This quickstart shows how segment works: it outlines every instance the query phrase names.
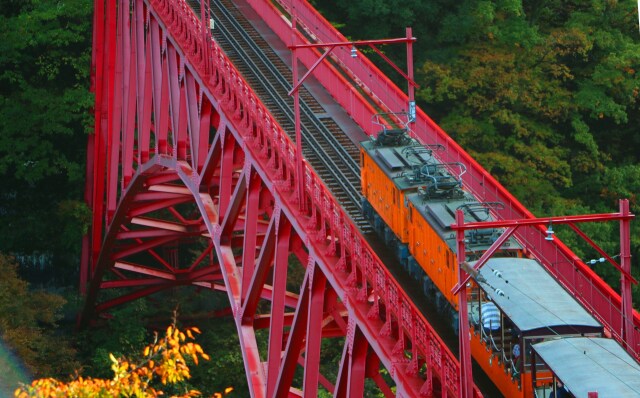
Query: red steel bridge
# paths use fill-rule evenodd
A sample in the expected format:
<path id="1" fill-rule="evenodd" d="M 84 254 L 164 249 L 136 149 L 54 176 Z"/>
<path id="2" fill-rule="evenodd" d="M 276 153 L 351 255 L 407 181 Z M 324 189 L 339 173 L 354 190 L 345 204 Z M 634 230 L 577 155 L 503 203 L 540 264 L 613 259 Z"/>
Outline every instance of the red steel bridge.
<path id="1" fill-rule="evenodd" d="M 234 63 L 218 45 L 223 40 L 235 40 L 233 36 L 214 40 L 216 18 L 210 8 L 182 0 L 95 0 L 92 75 L 92 88 L 95 95 L 95 132 L 89 137 L 86 200 L 93 211 L 93 225 L 83 244 L 81 290 L 88 300 L 80 321 L 85 324 L 116 306 L 178 286 L 192 286 L 226 295 L 237 330 L 252 397 L 317 396 L 320 385 L 338 397 L 362 397 L 366 380 L 371 379 L 386 396 L 480 396 L 478 388 L 461 386 L 460 364 L 360 232 L 363 228 L 351 207 L 339 204 L 338 178 L 313 165 L 313 156 L 321 158 L 330 151 L 312 136 L 304 139 L 305 150 L 321 148 L 301 163 L 291 124 L 277 120 L 240 69 L 247 66 Z M 636 357 L 640 351 L 640 316 L 631 309 L 629 258 L 622 258 L 622 292 L 616 293 L 559 240 L 547 241 L 544 226 L 530 222 L 513 233 L 533 257 L 539 261 Z M 351 46 L 332 46 L 326 62 L 318 62 L 324 51 L 312 46 L 296 51 L 299 63 L 313 69 L 314 84 L 321 86 L 364 137 L 378 134 L 371 118 L 382 110 L 394 112 L 406 110 L 409 98 L 364 56 L 352 57 Z M 237 7 L 270 31 L 267 41 L 279 41 L 289 46 L 325 43 L 347 43 L 346 39 L 304 0 L 236 0 Z M 495 214 L 502 220 L 530 220 L 535 217 L 418 108 L 412 130 L 422 142 L 444 146 L 437 154 L 442 162 L 460 162 L 465 165 L 464 186 L 480 200 L 506 204 Z M 331 379 L 323 374 L 320 359 L 323 339 L 341 338 L 344 343 L 337 376 Z M 294 382 L 294 374 L 302 369 L 302 384 Z M 331 163 L 325 169 L 342 169 L 339 163 Z M 389 378 L 381 377 L 380 368 L 386 368 Z"/>

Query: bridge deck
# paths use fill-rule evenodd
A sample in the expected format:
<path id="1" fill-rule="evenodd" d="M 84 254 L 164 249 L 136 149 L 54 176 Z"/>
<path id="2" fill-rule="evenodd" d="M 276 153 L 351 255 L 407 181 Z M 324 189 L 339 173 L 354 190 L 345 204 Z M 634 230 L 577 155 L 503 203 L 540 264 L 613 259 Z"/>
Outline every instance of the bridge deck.
<path id="1" fill-rule="evenodd" d="M 458 356 L 458 339 L 451 319 L 447 319 L 439 314 L 433 303 L 425 299 L 422 286 L 403 269 L 398 260 L 381 239 L 374 233 L 366 233 L 364 237 L 376 254 L 383 262 L 390 273 L 399 283 L 428 322 L 432 326 L 454 354 Z M 327 91 L 318 80 L 311 76 L 305 82 L 304 86 L 322 106 L 326 111 L 326 117 L 332 118 L 341 128 L 341 133 L 349 137 L 353 143 L 357 145 L 368 137 L 362 128 L 349 116 L 345 110 Z M 291 51 L 287 46 L 271 29 L 245 0 L 232 0 L 235 5 L 261 36 L 265 39 L 276 54 L 290 67 L 291 63 Z M 475 382 L 486 397 L 499 396 L 499 391 L 482 370 L 478 366 L 474 373 Z M 299 66 L 301 75 L 306 72 L 306 68 L 301 63 Z"/>
<path id="2" fill-rule="evenodd" d="M 280 396 L 301 388 L 311 397 L 321 385 L 341 396 L 362 396 L 365 379 L 371 380 L 389 397 L 393 386 L 403 396 L 418 396 L 441 391 L 457 397 L 460 383 L 457 361 L 361 236 L 341 206 L 320 180 L 311 161 L 298 170 L 292 140 L 269 111 L 258 94 L 251 89 L 239 70 L 210 38 L 186 0 L 147 0 L 139 2 L 96 2 L 94 32 L 95 130 L 88 142 L 87 202 L 93 211 L 93 226 L 84 243 L 81 282 L 87 301 L 79 322 L 84 325 L 116 306 L 179 286 L 191 285 L 226 294 L 236 324 L 252 397 Z M 342 337 L 345 344 L 337 376 L 332 370 L 330 379 L 323 378 L 319 353 L 325 338 Z M 290 255 L 296 256 L 305 279 L 277 277 L 287 273 Z M 292 379 L 302 359 L 304 374 L 303 385 Z M 381 366 L 394 375 L 391 382 L 380 377 Z M 360 184 L 356 153 L 354 176 Z M 265 309 L 258 305 L 264 300 L 273 304 Z M 332 147 L 337 151 L 351 142 Z M 324 150 L 307 144 L 312 151 Z M 267 335 L 256 331 L 269 328 Z M 327 103 L 327 110 L 339 109 Z"/>

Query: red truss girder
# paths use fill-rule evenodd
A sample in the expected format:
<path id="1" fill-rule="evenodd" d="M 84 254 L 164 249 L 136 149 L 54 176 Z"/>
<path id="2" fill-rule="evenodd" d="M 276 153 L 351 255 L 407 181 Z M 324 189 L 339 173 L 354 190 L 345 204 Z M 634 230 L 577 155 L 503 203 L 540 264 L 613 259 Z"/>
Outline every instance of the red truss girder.
<path id="1" fill-rule="evenodd" d="M 572 292 L 574 296 L 606 327 L 619 342 L 630 340 L 636 342 L 632 349 L 638 359 L 640 356 L 640 314 L 634 310 L 624 309 L 621 297 L 572 251 L 558 239 L 551 242 L 544 239 L 546 235 L 544 226 L 530 226 L 525 228 L 519 228 L 514 235 L 547 270 Z M 348 46 L 337 48 L 330 55 L 336 65 L 344 65 L 344 69 L 338 70 L 326 62 L 318 66 L 314 75 L 368 135 L 377 135 L 381 127 L 371 122 L 373 115 L 378 112 L 371 104 L 371 100 L 384 109 L 398 110 L 407 109 L 409 98 L 365 56 L 359 55 L 356 59 L 352 58 Z M 434 153 L 443 163 L 462 162 L 468 171 L 462 176 L 465 188 L 472 192 L 479 202 L 502 202 L 505 208 L 495 210 L 496 216 L 503 220 L 535 218 L 533 214 L 527 209 L 429 117 L 417 107 L 416 121 L 412 124 L 412 133 L 425 144 L 441 144 L 446 150 Z M 307 43 L 312 39 L 314 43 L 327 43 L 344 42 L 348 40 L 306 0 L 246 0 L 283 42 Z M 309 50 L 299 51 L 298 58 L 307 68 L 311 67 L 321 54 Z M 625 336 L 625 319 L 633 317 L 633 337 Z M 343 72 L 351 76 L 350 81 L 359 81 L 360 87 L 354 88 L 344 79 Z M 292 32 L 290 15 L 295 15 L 298 32 Z M 628 290 L 625 286 L 622 294 L 628 297 Z M 364 92 L 369 95 L 365 99 L 359 92 Z"/>
<path id="2" fill-rule="evenodd" d="M 101 311 L 174 286 L 192 285 L 226 292 L 239 337 L 251 393 L 253 397 L 316 396 L 320 384 L 339 397 L 362 396 L 365 378 L 372 379 L 387 397 L 394 394 L 379 373 L 380 365 L 388 369 L 400 397 L 432 396 L 439 388 L 442 396 L 459 396 L 458 362 L 388 272 L 315 174 L 307 167 L 303 179 L 295 178 L 293 145 L 222 52 L 200 29 L 198 20 L 184 0 L 99 0 L 95 1 L 94 47 L 95 135 L 90 138 L 87 199 L 94 215 L 92 231 L 85 242 L 82 275 L 87 301 L 81 320 L 84 324 Z M 338 374 L 334 381 L 322 373 L 320 356 L 323 338 L 343 337 L 344 347 Z M 180 246 L 197 240 L 209 242 L 197 257 L 186 260 L 178 255 Z M 295 197 L 296 184 L 303 184 L 308 213 L 300 213 Z M 268 352 L 259 352 L 257 329 L 268 329 Z M 303 267 L 304 276 L 300 281 L 290 275 L 292 254 Z M 122 296 L 101 302 L 100 290 L 122 288 Z M 293 375 L 298 366 L 304 368 L 303 385 L 293 385 Z M 286 287 L 294 281 L 298 285 L 290 291 Z"/>

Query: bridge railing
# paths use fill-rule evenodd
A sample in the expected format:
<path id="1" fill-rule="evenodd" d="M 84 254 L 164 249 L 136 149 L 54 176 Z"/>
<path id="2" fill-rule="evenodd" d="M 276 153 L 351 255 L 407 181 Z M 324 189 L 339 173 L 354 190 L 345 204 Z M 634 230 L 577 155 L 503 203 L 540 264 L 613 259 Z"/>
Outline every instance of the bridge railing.
<path id="1" fill-rule="evenodd" d="M 457 360 L 366 242 L 349 217 L 310 167 L 305 164 L 305 199 L 311 204 L 309 213 L 298 221 L 310 220 L 301 234 L 310 237 L 310 243 L 328 267 L 333 269 L 338 291 L 342 290 L 345 294 L 341 299 L 347 307 L 364 313 L 360 319 L 369 320 L 359 327 L 367 329 L 375 339 L 382 338 L 395 342 L 392 351 L 377 353 L 394 378 L 413 386 L 415 395 L 432 393 L 434 374 L 440 380 L 443 389 L 447 389 L 451 396 L 459 396 L 459 366 Z M 205 41 L 200 29 L 200 22 L 184 0 L 147 0 L 153 10 L 166 25 L 172 36 L 169 40 L 174 40 L 188 58 L 185 62 L 191 64 L 200 75 L 203 84 L 228 111 L 228 115 L 243 138 L 249 150 L 279 176 L 272 184 L 285 203 L 295 190 L 295 147 L 288 135 L 284 132 L 221 49 L 211 40 Z M 361 104 L 356 109 L 366 109 L 367 105 Z M 476 388 L 473 396 L 482 396 Z M 341 274 L 346 276 L 343 284 Z"/>
<path id="2" fill-rule="evenodd" d="M 546 235 L 544 227 L 518 228 L 515 235 L 529 250 L 530 254 L 536 258 L 588 308 L 610 331 L 618 340 L 622 342 L 622 301 L 619 295 L 565 245 L 558 238 L 551 242 L 544 239 Z M 499 219 L 522 219 L 534 217 L 531 213 L 475 160 L 455 142 L 418 107 L 414 133 L 418 139 L 427 144 L 441 144 L 447 149 L 436 154 L 442 162 L 462 162 L 468 170 L 463 176 L 465 187 L 475 194 L 479 201 L 498 201 L 505 204 L 505 209 L 496 213 Z M 361 90 L 366 94 L 370 94 L 376 103 L 392 111 L 407 110 L 408 97 L 383 73 L 369 60 L 361 54 L 353 59 L 348 48 L 335 48 L 332 53 L 333 60 L 346 68 L 343 72 L 362 85 Z M 297 40 L 306 41 L 310 38 L 319 42 L 343 42 L 348 40 L 305 0 L 278 1 L 279 6 L 290 14 L 295 13 L 298 29 L 303 29 L 305 34 L 297 34 Z M 377 111 L 372 107 L 359 107 L 353 104 L 354 100 L 368 105 L 370 100 L 361 94 L 344 96 L 346 80 L 335 77 L 341 74 L 328 64 L 323 68 L 317 68 L 314 75 L 369 135 L 377 135 L 376 126 L 371 123 L 372 117 Z M 287 44 L 291 41 L 291 24 L 271 2 L 263 0 L 249 0 L 249 2 L 276 34 Z M 640 314 L 634 310 L 635 333 L 633 340 L 637 344 L 633 347 L 637 357 L 640 350 Z M 309 68 L 320 55 L 309 52 L 299 52 L 298 58 Z"/>

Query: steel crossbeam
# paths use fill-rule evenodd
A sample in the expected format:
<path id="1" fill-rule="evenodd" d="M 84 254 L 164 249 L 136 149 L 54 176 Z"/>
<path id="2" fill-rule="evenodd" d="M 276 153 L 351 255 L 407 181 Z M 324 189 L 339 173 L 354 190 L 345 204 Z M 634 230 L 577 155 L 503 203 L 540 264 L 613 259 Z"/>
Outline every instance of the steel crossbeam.
<path id="1" fill-rule="evenodd" d="M 95 133 L 90 137 L 87 200 L 93 211 L 93 227 L 85 240 L 81 274 L 86 303 L 80 322 L 84 325 L 115 306 L 177 286 L 190 285 L 226 293 L 239 338 L 250 391 L 253 397 L 316 396 L 321 387 L 339 397 L 363 396 L 365 381 L 370 378 L 385 396 L 417 397 L 438 395 L 451 398 L 459 395 L 458 362 L 389 273 L 317 176 L 306 165 L 302 179 L 296 180 L 294 145 L 215 43 L 184 0 L 95 0 L 93 89 L 96 95 Z M 343 346 L 339 372 L 334 376 L 321 363 L 323 344 L 328 338 Z M 302 185 L 308 211 L 301 213 L 295 192 Z M 116 297 L 100 294 L 104 288 L 121 293 Z M 302 381 L 297 383 L 293 375 L 302 368 Z M 385 367 L 393 382 L 379 375 Z"/>

